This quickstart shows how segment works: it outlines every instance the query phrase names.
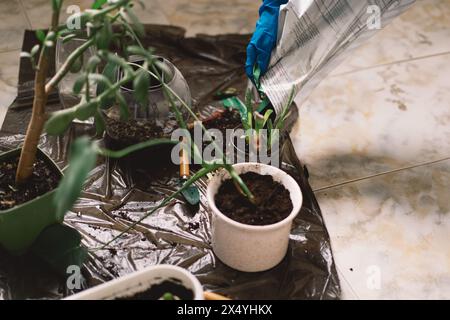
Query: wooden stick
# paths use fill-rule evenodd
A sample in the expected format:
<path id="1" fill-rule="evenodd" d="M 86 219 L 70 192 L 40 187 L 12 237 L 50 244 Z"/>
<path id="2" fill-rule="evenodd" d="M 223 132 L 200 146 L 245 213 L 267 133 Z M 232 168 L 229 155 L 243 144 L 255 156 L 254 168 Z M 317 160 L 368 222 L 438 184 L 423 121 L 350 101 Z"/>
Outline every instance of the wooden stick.
<path id="1" fill-rule="evenodd" d="M 206 291 L 205 290 L 204 295 L 205 300 L 232 300 L 229 298 L 224 296 L 217 293 L 215 293 Z"/>

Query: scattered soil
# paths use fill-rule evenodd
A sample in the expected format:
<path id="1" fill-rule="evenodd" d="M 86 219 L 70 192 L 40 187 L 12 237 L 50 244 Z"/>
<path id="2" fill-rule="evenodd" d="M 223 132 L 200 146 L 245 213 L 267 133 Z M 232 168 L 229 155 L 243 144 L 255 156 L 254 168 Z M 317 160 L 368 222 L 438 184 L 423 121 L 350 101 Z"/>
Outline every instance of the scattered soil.
<path id="1" fill-rule="evenodd" d="M 20 186 L 15 186 L 15 177 L 17 165 L 20 156 L 10 158 L 0 161 L 0 210 L 6 210 L 36 198 L 56 188 L 60 179 L 59 173 L 47 163 L 44 159 L 40 158 L 37 159 L 34 165 L 33 173 L 26 183 Z"/>
<path id="2" fill-rule="evenodd" d="M 194 296 L 193 291 L 184 287 L 178 279 L 171 278 L 160 283 L 152 286 L 148 289 L 144 291 L 134 294 L 136 295 L 117 298 L 116 300 L 156 300 L 160 299 L 163 295 L 167 293 L 171 293 L 175 297 L 177 297 L 181 300 L 193 300 Z"/>
<path id="3" fill-rule="evenodd" d="M 240 175 L 243 180 L 255 197 L 255 205 L 238 191 L 232 179 L 225 180 L 220 187 L 218 192 L 215 197 L 216 206 L 222 213 L 233 220 L 244 224 L 253 225 L 267 225 L 276 223 L 286 218 L 292 212 L 293 206 L 290 197 L 289 191 L 281 184 L 277 182 L 269 175 L 262 175 L 252 172 L 248 172 Z"/>

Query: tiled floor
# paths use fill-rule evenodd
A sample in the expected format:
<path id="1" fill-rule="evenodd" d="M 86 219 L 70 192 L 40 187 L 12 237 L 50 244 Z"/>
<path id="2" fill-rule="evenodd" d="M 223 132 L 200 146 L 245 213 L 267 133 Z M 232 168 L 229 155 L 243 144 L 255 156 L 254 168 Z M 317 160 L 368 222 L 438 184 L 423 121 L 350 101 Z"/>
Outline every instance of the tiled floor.
<path id="1" fill-rule="evenodd" d="M 450 299 L 450 180 L 450 8 L 450 0 L 419 0 L 410 10 L 387 26 L 350 57 L 316 88 L 308 100 L 302 103 L 301 119 L 292 135 L 299 156 L 308 166 L 314 188 L 332 239 L 332 246 L 340 275 L 344 298 L 443 298 Z"/>
<path id="2" fill-rule="evenodd" d="M 450 147 L 450 0 L 418 0 L 414 7 L 381 31 L 322 82 L 307 101 L 298 101 L 302 106 L 301 119 L 292 135 L 300 158 L 307 164 L 311 175 L 311 182 L 321 206 L 330 235 L 343 289 L 343 298 L 450 298 Z M 236 0 L 144 0 L 147 9 L 137 11 L 143 22 L 174 24 L 186 27 L 190 36 L 196 33 L 247 33 L 253 30 L 260 1 Z M 0 2 L 0 126 L 7 107 L 14 97 L 22 30 L 26 28 L 43 28 L 49 21 L 48 0 L 9 0 Z M 65 0 L 66 8 L 72 4 L 89 5 L 90 0 Z"/>

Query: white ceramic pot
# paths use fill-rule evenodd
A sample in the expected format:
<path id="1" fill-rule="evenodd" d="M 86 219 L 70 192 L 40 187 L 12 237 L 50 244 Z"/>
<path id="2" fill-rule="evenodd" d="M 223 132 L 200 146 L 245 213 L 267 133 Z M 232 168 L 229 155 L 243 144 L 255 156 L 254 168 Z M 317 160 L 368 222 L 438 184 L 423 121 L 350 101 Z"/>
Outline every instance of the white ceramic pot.
<path id="1" fill-rule="evenodd" d="M 194 294 L 194 300 L 204 300 L 202 286 L 197 278 L 185 269 L 171 265 L 162 264 L 162 265 L 151 266 L 139 271 L 133 273 L 110 281 L 95 287 L 86 290 L 66 298 L 66 300 L 110 300 L 122 297 L 131 296 L 135 294 L 146 290 L 152 286 L 170 278 L 179 279 L 185 287 L 192 290 Z"/>
<path id="2" fill-rule="evenodd" d="M 222 262 L 231 267 L 238 270 L 248 272 L 257 272 L 267 270 L 277 265 L 284 257 L 287 251 L 291 226 L 294 219 L 300 210 L 302 203 L 302 194 L 299 186 L 295 180 L 285 172 L 273 166 L 257 163 L 240 163 L 232 166 L 238 174 L 242 174 L 246 172 L 254 172 L 264 175 L 271 175 L 275 181 L 281 183 L 289 192 L 293 207 L 292 212 L 283 220 L 274 224 L 261 226 L 249 225 L 240 223 L 229 218 L 220 212 L 216 206 L 214 199 L 223 181 L 230 178 L 229 173 L 225 170 L 221 170 L 216 173 L 208 184 L 207 195 L 208 204 L 212 212 L 212 244 L 213 250 L 216 255 Z"/>

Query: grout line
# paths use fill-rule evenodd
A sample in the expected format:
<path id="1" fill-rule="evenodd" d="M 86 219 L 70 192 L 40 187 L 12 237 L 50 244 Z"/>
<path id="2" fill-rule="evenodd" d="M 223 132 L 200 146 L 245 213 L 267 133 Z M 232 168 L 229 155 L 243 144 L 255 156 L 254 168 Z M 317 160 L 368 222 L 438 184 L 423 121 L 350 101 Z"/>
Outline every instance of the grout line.
<path id="1" fill-rule="evenodd" d="M 22 0 L 17 0 L 22 8 L 22 13 L 24 16 L 30 29 L 32 30 L 33 28 L 31 22 L 31 20 L 30 20 L 24 5 L 23 4 Z"/>
<path id="2" fill-rule="evenodd" d="M 426 166 L 450 160 L 450 157 L 446 157 L 438 160 L 435 160 L 417 164 L 392 170 L 363 177 L 350 180 L 332 185 L 330 185 L 318 188 L 313 190 L 314 193 L 323 191 L 325 190 L 334 188 L 368 179 L 384 175 L 398 172 L 402 171 L 419 167 Z"/>
<path id="3" fill-rule="evenodd" d="M 350 74 L 373 69 L 381 67 L 387 66 L 415 61 L 422 60 L 430 58 L 442 56 L 450 54 L 450 50 L 445 52 L 437 53 L 423 56 L 410 58 L 379 64 L 371 66 L 363 67 L 356 69 L 340 73 L 330 75 L 330 78 L 332 78 Z"/>
<path id="4" fill-rule="evenodd" d="M 349 299 L 351 300 L 361 300 L 361 299 L 354 289 L 353 287 L 347 279 L 344 274 L 341 270 L 339 266 L 337 264 L 335 259 L 335 266 L 338 273 L 339 279 L 340 281 L 342 278 L 347 285 L 347 286 L 355 297 L 356 297 L 356 299 Z M 341 289 L 341 299 L 342 297 L 342 285 L 340 285 Z M 335 253 L 333 253 L 333 256 L 335 256 Z M 349 300 L 347 296 L 347 299 L 345 300 Z M 330 240 L 331 242 L 331 237 Z"/>

